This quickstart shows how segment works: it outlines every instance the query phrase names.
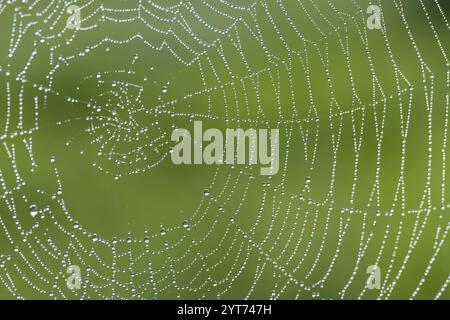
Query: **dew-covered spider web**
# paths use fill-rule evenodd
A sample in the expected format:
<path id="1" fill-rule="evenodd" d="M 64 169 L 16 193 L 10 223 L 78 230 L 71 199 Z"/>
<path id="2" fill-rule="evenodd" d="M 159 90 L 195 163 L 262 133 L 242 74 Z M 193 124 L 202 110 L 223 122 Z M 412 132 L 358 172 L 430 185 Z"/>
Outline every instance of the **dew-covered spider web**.
<path id="1" fill-rule="evenodd" d="M 375 299 L 410 298 L 445 299 L 450 297 L 449 191 L 447 162 L 450 79 L 449 46 L 450 41 L 449 4 L 446 0 L 153 0 L 64 1 L 56 0 L 0 0 L 0 298 L 106 299 Z M 174 165 L 170 159 L 172 131 L 177 128 L 189 128 L 199 119 L 206 128 L 276 128 L 280 130 L 280 171 L 274 176 L 261 176 L 257 165 Z M 67 287 L 68 267 L 77 265 L 82 273 L 80 289 Z M 369 4 L 381 8 L 381 29 L 368 29 Z M 380 288 L 367 287 L 370 265 L 380 270 Z M 74 13 L 70 6 L 79 7 L 80 25 L 72 29 L 68 23 Z"/>

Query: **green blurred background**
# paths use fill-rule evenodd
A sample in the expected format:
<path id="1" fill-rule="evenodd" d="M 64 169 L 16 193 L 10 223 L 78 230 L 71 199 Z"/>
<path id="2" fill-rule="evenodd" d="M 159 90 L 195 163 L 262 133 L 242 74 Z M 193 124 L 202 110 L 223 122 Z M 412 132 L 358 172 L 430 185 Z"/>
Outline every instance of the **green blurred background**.
<path id="1" fill-rule="evenodd" d="M 1 2 L 0 25 L 0 128 L 2 147 L 0 154 L 1 183 L 0 220 L 0 294 L 1 298 L 62 299 L 146 298 L 269 299 L 437 298 L 450 298 L 445 286 L 449 276 L 448 201 L 446 158 L 449 97 L 449 6 L 447 1 L 270 1 L 82 1 L 71 3 L 81 7 L 81 30 L 66 30 L 67 1 Z M 205 128 L 276 128 L 280 130 L 280 171 L 273 178 L 259 175 L 260 166 L 175 166 L 170 160 L 170 134 L 174 128 L 192 129 L 194 120 L 202 120 Z M 82 270 L 82 289 L 71 291 L 66 286 L 66 267 L 77 264 Z M 366 25 L 369 3 L 382 8 L 382 30 L 369 30 Z M 367 266 L 380 266 L 382 290 L 366 290 Z"/>

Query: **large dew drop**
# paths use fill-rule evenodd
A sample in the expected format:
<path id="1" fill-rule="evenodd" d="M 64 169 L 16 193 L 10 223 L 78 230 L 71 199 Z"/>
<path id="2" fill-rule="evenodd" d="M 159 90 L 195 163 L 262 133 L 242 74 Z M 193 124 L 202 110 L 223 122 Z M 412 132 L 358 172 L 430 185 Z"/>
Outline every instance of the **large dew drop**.
<path id="1" fill-rule="evenodd" d="M 33 218 L 39 213 L 38 209 L 36 205 L 32 204 L 31 206 L 30 204 L 29 210 L 30 214 Z"/>

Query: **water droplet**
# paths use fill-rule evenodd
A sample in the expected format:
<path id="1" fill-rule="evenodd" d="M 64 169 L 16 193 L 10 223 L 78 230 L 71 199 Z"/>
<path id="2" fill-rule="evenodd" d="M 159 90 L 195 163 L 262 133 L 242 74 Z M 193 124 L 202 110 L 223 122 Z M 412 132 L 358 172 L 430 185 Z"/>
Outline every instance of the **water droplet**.
<path id="1" fill-rule="evenodd" d="M 190 226 L 187 221 L 185 221 L 183 222 L 183 226 L 186 230 L 190 230 Z"/>
<path id="2" fill-rule="evenodd" d="M 34 217 L 38 214 L 38 209 L 36 205 L 35 204 L 31 204 L 33 205 L 30 205 L 29 210 L 31 216 Z"/>
<path id="3" fill-rule="evenodd" d="M 210 194 L 209 190 L 207 189 L 206 188 L 203 192 L 204 196 L 209 196 Z"/>
<path id="4" fill-rule="evenodd" d="M 150 239 L 147 237 L 144 238 L 144 243 L 147 244 L 150 242 Z"/>
<path id="5" fill-rule="evenodd" d="M 93 242 L 97 242 L 99 239 L 97 235 L 95 234 L 93 235 L 92 236 L 92 240 Z"/>
<path id="6" fill-rule="evenodd" d="M 161 225 L 160 233 L 163 237 L 166 233 L 166 231 L 164 227 L 162 226 Z"/>
<path id="7" fill-rule="evenodd" d="M 162 89 L 162 93 L 167 93 L 168 92 L 168 88 L 167 87 L 163 87 Z"/>

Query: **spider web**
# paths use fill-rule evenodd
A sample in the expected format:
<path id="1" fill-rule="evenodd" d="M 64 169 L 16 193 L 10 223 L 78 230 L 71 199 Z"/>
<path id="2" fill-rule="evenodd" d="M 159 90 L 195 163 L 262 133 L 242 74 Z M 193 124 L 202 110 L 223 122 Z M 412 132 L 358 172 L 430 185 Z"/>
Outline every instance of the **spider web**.
<path id="1" fill-rule="evenodd" d="M 1 296 L 18 298 L 93 299 L 233 298 L 242 299 L 446 298 L 449 294 L 450 272 L 447 259 L 450 248 L 447 236 L 450 227 L 446 164 L 450 75 L 447 49 L 449 37 L 448 8 L 440 1 L 376 1 L 383 14 L 381 31 L 366 28 L 368 1 L 257 0 L 135 1 L 81 1 L 32 0 L 26 1 L 0 1 L 0 21 L 3 32 L 0 47 L 1 152 L 0 157 L 0 266 Z M 225 127 L 280 128 L 280 170 L 277 176 L 261 178 L 252 166 L 212 167 L 209 182 L 196 191 L 195 207 L 180 208 L 185 214 L 177 224 L 161 223 L 157 215 L 141 234 L 118 235 L 110 238 L 86 226 L 77 212 L 73 212 L 65 190 L 64 171 L 69 170 L 44 137 L 59 131 L 67 152 L 76 151 L 81 161 L 88 162 L 97 174 L 115 181 L 145 174 L 151 176 L 170 161 L 170 134 L 174 128 L 190 126 L 194 120 Z M 67 267 L 77 264 L 82 270 L 82 289 L 73 291 L 66 287 Z M 380 290 L 367 290 L 367 266 L 380 266 L 382 282 Z M 81 7 L 81 29 L 71 30 L 66 27 L 68 5 Z M 97 215 L 95 208 L 87 214 Z"/>

